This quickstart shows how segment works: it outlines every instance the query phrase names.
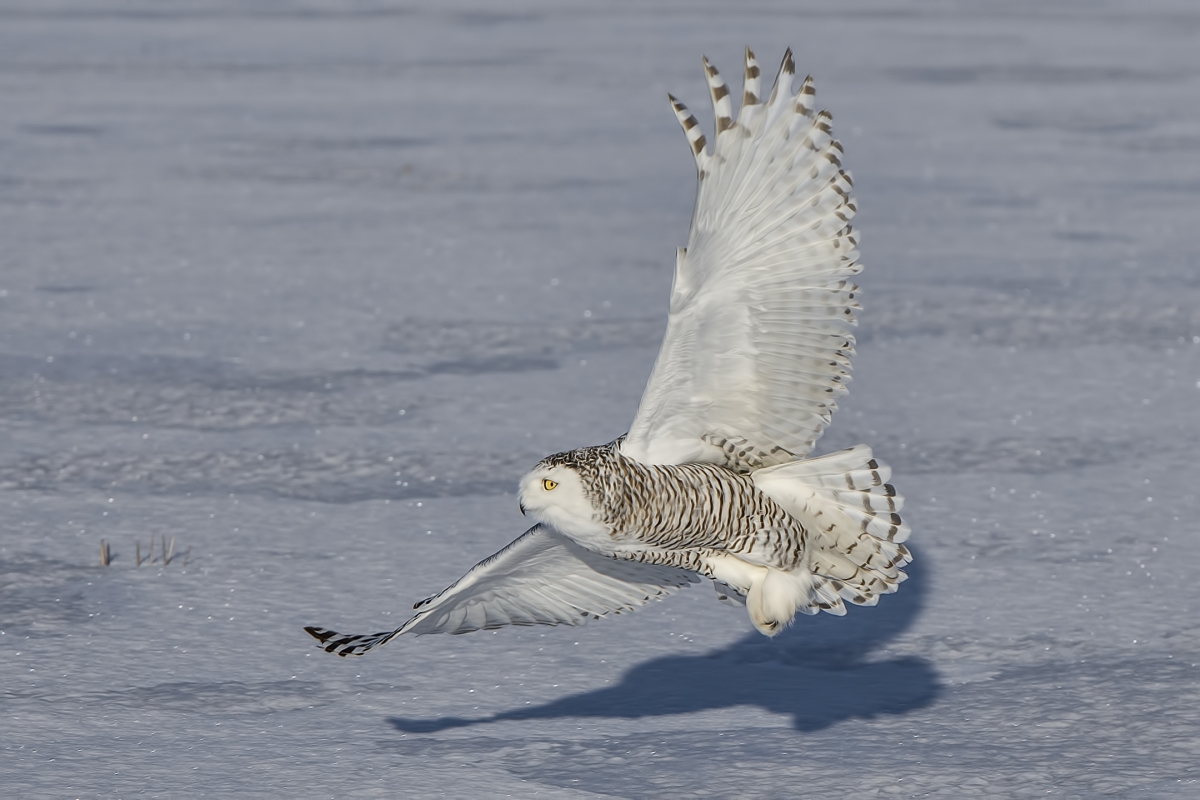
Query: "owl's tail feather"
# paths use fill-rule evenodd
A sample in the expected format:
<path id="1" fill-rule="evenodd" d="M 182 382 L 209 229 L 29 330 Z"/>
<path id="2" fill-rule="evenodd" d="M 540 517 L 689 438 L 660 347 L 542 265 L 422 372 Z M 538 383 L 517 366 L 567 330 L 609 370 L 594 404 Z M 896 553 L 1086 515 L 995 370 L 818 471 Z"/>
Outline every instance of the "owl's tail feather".
<path id="1" fill-rule="evenodd" d="M 822 610 L 836 614 L 845 613 L 840 598 L 859 605 L 876 605 L 879 595 L 894 592 L 907 576 L 900 568 L 911 561 L 911 554 L 903 544 L 911 530 L 898 516 L 904 500 L 888 482 L 891 469 L 873 457 L 869 446 L 859 446 L 813 459 L 801 460 L 759 470 L 753 473 L 754 484 L 802 523 L 809 534 L 806 542 L 813 581 L 807 588 L 808 602 L 800 604 L 799 612 L 812 614 Z"/>

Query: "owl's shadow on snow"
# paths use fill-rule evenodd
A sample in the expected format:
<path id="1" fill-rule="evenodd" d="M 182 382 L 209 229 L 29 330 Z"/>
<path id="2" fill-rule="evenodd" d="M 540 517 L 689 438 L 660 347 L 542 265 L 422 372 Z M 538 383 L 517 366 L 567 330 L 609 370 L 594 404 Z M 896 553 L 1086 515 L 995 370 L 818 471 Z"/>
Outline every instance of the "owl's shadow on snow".
<path id="1" fill-rule="evenodd" d="M 477 718 L 446 717 L 437 719 L 388 718 L 391 725 L 404 733 L 427 733 L 493 722 L 567 718 L 639 718 L 678 714 L 742 705 L 757 706 L 774 713 L 790 715 L 798 731 L 816 731 L 850 718 L 867 718 L 880 714 L 900 714 L 930 705 L 942 690 L 936 670 L 928 660 L 913 656 L 882 660 L 872 658 L 872 652 L 912 625 L 923 607 L 926 584 L 920 559 L 906 567 L 909 577 L 897 594 L 883 597 L 876 608 L 851 608 L 845 618 L 835 618 L 825 614 L 797 619 L 793 627 L 771 640 L 752 632 L 726 648 L 703 655 L 668 656 L 647 661 L 630 669 L 616 685 Z"/>

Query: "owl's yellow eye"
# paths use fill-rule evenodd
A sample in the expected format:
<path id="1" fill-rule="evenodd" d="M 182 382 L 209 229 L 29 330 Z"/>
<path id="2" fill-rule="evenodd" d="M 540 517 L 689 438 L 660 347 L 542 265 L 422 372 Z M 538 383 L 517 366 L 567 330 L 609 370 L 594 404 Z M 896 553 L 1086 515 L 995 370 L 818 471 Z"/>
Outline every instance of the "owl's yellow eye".
<path id="1" fill-rule="evenodd" d="M 549 491 L 555 489 L 558 483 L 550 479 L 544 479 L 542 483 L 545 490 Z"/>

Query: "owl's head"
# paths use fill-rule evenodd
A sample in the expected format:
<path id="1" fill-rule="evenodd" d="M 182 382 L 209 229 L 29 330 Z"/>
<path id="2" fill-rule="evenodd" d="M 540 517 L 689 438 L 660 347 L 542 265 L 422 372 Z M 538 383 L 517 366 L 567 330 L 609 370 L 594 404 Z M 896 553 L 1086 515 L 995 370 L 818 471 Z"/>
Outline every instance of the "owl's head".
<path id="1" fill-rule="evenodd" d="M 574 467 L 551 458 L 540 463 L 523 478 L 520 484 L 519 497 L 520 506 L 523 513 L 551 526 L 574 538 L 588 538 L 602 533 L 606 530 L 597 518 L 596 510 L 585 488 L 583 477 Z"/>

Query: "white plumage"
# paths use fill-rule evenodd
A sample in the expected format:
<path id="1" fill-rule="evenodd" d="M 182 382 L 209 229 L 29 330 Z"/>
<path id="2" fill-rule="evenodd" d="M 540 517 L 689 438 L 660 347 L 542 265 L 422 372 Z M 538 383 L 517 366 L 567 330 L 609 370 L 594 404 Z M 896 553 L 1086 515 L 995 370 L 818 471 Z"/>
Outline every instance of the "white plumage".
<path id="1" fill-rule="evenodd" d="M 830 136 L 830 115 L 813 113 L 814 92 L 811 77 L 792 95 L 793 62 L 788 52 L 768 102 L 743 104 L 736 123 L 730 123 L 728 89 L 705 59 L 716 119 L 715 147 L 708 153 L 702 136 L 693 140 L 699 181 L 688 246 L 679 251 L 671 295 L 668 328 L 660 354 L 622 452 L 647 464 L 721 460 L 710 450 L 722 441 L 739 441 L 768 456 L 764 463 L 778 463 L 808 454 L 836 409 L 835 397 L 846 392 L 853 341 L 845 326 L 854 321 L 857 287 L 846 279 L 859 272 L 855 237 L 848 224 L 856 209 L 850 198 L 850 176 L 840 169 L 841 145 Z M 684 106 L 672 97 L 671 102 L 685 131 L 695 137 L 700 128 Z M 758 66 L 748 51 L 745 100 L 756 98 Z M 770 454 L 779 447 L 789 454 Z"/>
<path id="2" fill-rule="evenodd" d="M 578 625 L 587 620 L 634 608 L 699 579 L 685 571 L 666 567 L 654 567 L 606 557 L 582 547 L 550 526 L 536 525 L 496 554 L 490 556 L 442 592 L 413 606 L 419 612 L 398 629 L 367 636 L 353 636 L 353 641 L 337 644 L 339 655 L 357 655 L 403 633 L 447 633 L 458 634 L 513 625 Z M 311 627 L 309 631 L 324 643 L 343 637 L 331 631 Z"/>
<path id="3" fill-rule="evenodd" d="M 416 604 L 417 614 L 397 630 L 364 636 L 306 627 L 326 651 L 356 656 L 403 633 L 460 633 L 508 625 L 571 624 L 631 609 L 704 577 L 712 579 L 722 600 L 743 601 L 756 628 L 772 636 L 798 613 L 845 613 L 844 601 L 870 606 L 904 580 L 907 528 L 898 515 L 904 501 L 887 482 L 890 472 L 865 446 L 806 460 L 846 390 L 854 341 L 858 263 L 850 176 L 841 169 L 842 146 L 832 138 L 829 114 L 814 112 L 811 77 L 792 93 L 793 61 L 788 50 L 768 100 L 760 100 L 760 72 L 753 54 L 747 49 L 742 106 L 735 121 L 727 85 L 705 58 L 703 63 L 714 108 L 715 134 L 711 151 L 694 117 L 673 97 L 669 98 L 697 160 L 698 188 L 688 246 L 678 250 L 665 339 L 629 433 L 614 443 L 550 456 L 521 481 L 521 507 L 540 523 L 436 596 Z"/>

